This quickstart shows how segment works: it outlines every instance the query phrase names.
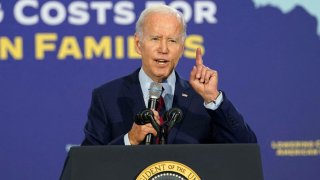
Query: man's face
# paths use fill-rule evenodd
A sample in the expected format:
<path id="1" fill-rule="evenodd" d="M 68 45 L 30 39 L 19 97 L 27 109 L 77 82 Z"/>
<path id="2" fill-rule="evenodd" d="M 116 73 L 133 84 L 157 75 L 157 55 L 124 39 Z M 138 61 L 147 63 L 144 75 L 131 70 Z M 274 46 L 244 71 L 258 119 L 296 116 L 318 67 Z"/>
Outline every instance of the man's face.
<path id="1" fill-rule="evenodd" d="M 142 57 L 142 68 L 146 73 L 152 80 L 157 82 L 161 82 L 168 77 L 176 66 L 183 52 L 184 48 L 184 44 L 182 34 L 182 25 L 177 18 L 172 15 L 158 13 L 154 13 L 148 15 L 142 28 L 143 34 L 140 38 L 136 33 L 135 38 L 135 43 L 137 51 Z"/>

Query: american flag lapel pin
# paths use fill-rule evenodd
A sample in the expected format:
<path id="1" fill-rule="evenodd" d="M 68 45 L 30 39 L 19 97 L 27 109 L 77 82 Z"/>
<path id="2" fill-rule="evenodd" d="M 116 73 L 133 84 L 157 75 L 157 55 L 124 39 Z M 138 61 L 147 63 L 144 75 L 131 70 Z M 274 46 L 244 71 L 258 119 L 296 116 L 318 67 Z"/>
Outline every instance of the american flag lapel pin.
<path id="1" fill-rule="evenodd" d="M 188 94 L 182 93 L 183 98 L 184 97 L 188 97 Z"/>

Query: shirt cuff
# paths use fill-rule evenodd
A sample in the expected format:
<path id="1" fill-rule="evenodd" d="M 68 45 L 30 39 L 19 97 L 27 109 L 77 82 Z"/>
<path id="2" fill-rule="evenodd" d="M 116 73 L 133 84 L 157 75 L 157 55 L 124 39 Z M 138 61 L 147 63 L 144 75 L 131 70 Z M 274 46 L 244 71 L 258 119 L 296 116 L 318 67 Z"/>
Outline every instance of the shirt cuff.
<path id="1" fill-rule="evenodd" d="M 218 108 L 222 102 L 223 100 L 223 95 L 221 91 L 220 92 L 216 100 L 207 104 L 204 102 L 205 109 L 206 108 L 211 110 L 215 110 L 218 109 Z"/>
<path id="2" fill-rule="evenodd" d="M 127 145 L 131 145 L 128 135 L 128 133 L 124 135 L 124 144 Z"/>

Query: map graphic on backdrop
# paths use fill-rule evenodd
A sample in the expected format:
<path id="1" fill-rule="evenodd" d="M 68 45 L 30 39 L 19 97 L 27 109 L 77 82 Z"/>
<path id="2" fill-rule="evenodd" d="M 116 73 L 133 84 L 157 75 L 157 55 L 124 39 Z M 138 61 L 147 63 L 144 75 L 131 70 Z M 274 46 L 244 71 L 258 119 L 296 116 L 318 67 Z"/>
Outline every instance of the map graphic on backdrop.
<path id="1" fill-rule="evenodd" d="M 140 64 L 139 58 L 135 53 L 132 44 L 132 36 L 134 32 L 134 23 L 138 15 L 147 4 L 165 2 L 183 12 L 188 19 L 188 39 L 185 53 L 176 70 L 187 80 L 194 61 L 194 49 L 199 46 L 205 50 L 204 59 L 205 64 L 219 71 L 219 85 L 240 111 L 257 135 L 262 155 L 265 180 L 284 180 L 317 179 L 320 151 L 320 85 L 319 80 L 320 58 L 320 0 L 229 0 L 161 1 L 151 0 L 138 3 L 131 1 L 108 1 L 30 0 L 0 1 L 0 119 L 1 123 L 0 130 L 1 144 L 0 155 L 0 179 L 58 179 L 66 154 L 66 144 L 79 144 L 84 136 L 82 131 L 90 102 L 92 90 L 105 82 L 127 74 L 135 70 Z"/>
<path id="2" fill-rule="evenodd" d="M 288 0 L 284 1 L 278 0 L 253 0 L 253 1 L 255 4 L 256 8 L 264 7 L 267 6 L 271 6 L 277 8 L 286 14 L 291 12 L 292 10 L 298 6 L 303 7 L 309 14 L 317 19 L 317 30 L 319 37 L 320 35 L 320 13 L 319 8 L 320 10 L 319 4 L 320 3 L 315 0 Z"/>

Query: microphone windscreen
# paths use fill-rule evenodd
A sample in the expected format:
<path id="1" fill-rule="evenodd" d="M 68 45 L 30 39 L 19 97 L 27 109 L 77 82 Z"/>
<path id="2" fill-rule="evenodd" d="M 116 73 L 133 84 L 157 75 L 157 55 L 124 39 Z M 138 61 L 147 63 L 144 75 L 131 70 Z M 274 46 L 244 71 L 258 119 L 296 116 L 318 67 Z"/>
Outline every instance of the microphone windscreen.
<path id="1" fill-rule="evenodd" d="M 153 82 L 150 84 L 149 93 L 149 98 L 156 99 L 160 98 L 162 91 L 162 85 L 161 83 Z"/>
<path id="2" fill-rule="evenodd" d="M 170 124 L 171 123 L 175 124 L 176 123 L 180 122 L 182 120 L 183 114 L 181 109 L 177 108 L 173 108 L 171 109 L 165 113 L 164 117 L 164 121 L 165 121 Z"/>
<path id="3" fill-rule="evenodd" d="M 134 119 L 136 124 L 140 125 L 144 125 L 148 123 L 150 123 L 149 115 L 150 116 L 154 117 L 152 116 L 154 115 L 153 113 L 150 109 L 147 109 L 143 110 L 143 111 L 136 115 Z"/>

